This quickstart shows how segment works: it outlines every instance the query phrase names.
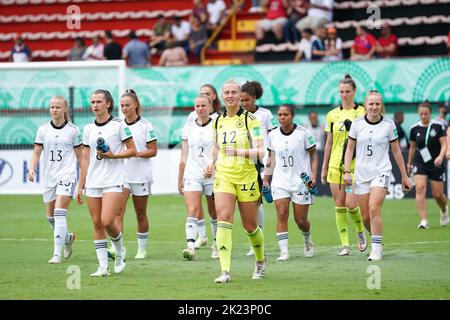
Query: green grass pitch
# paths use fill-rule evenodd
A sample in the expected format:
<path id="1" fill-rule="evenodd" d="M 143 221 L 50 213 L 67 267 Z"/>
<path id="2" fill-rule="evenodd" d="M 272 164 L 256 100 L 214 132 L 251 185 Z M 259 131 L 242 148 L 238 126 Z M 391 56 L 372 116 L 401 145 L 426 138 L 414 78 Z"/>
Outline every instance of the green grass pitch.
<path id="1" fill-rule="evenodd" d="M 185 245 L 185 210 L 182 196 L 152 196 L 149 202 L 150 235 L 149 246 L 149 257 L 145 260 L 133 260 L 136 251 L 135 220 L 134 212 L 130 200 L 126 214 L 124 238 L 128 253 L 127 266 L 123 273 L 104 278 L 90 278 L 89 274 L 97 269 L 97 261 L 92 239 L 92 226 L 86 204 L 80 207 L 73 202 L 69 210 L 68 221 L 70 230 L 77 234 L 73 256 L 60 265 L 46 264 L 53 251 L 52 233 L 45 217 L 41 196 L 0 196 L 0 299 L 253 299 L 446 299 L 450 299 L 450 228 L 439 227 L 439 215 L 437 206 L 430 201 L 428 205 L 431 228 L 427 230 L 417 230 L 418 219 L 413 200 L 386 200 L 383 210 L 384 232 L 383 261 L 376 263 L 368 262 L 366 253 L 360 253 L 356 247 L 356 234 L 351 226 L 352 255 L 345 257 L 337 257 L 338 239 L 333 210 L 333 204 L 331 198 L 318 198 L 315 205 L 310 208 L 310 218 L 316 255 L 310 259 L 303 258 L 303 240 L 291 217 L 289 229 L 290 261 L 277 262 L 278 248 L 275 233 L 275 206 L 265 204 L 265 232 L 267 261 L 266 278 L 260 281 L 251 280 L 254 263 L 253 257 L 245 257 L 249 245 L 237 214 L 233 231 L 232 282 L 225 285 L 214 284 L 213 280 L 219 273 L 219 262 L 210 258 L 210 244 L 198 250 L 195 262 L 183 260 L 181 252 Z M 81 273 L 80 289 L 68 289 L 67 281 L 71 275 L 66 272 L 73 265 L 78 267 Z M 379 267 L 380 289 L 369 289 L 367 285 L 369 277 L 374 276 L 369 267 L 375 265 Z M 209 240 L 211 240 L 208 218 L 206 219 Z"/>

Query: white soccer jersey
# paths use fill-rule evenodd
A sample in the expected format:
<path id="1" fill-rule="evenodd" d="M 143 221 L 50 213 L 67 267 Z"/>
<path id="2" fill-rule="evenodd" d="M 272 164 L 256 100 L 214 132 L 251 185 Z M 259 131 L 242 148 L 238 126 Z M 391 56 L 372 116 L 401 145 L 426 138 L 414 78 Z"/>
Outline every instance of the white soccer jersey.
<path id="1" fill-rule="evenodd" d="M 268 150 L 275 153 L 275 167 L 273 172 L 272 183 L 272 188 L 281 188 L 291 192 L 295 192 L 303 188 L 304 185 L 300 176 L 302 172 L 306 172 L 309 176 L 311 173 L 311 168 L 309 150 L 315 147 L 315 143 L 313 135 L 305 128 L 294 124 L 294 130 L 289 134 L 283 133 L 280 128 L 270 131 L 268 138 Z"/>
<path id="2" fill-rule="evenodd" d="M 45 187 L 54 187 L 59 181 L 68 182 L 75 182 L 77 175 L 77 161 L 74 148 L 75 148 L 81 145 L 81 137 L 79 129 L 71 123 L 66 121 L 62 126 L 58 127 L 55 126 L 51 120 L 38 128 L 36 137 L 35 144 L 44 146 L 43 147 L 44 160 L 43 158 L 44 166 L 42 172 L 44 172 L 44 183 Z"/>
<path id="3" fill-rule="evenodd" d="M 194 109 L 188 116 L 186 120 L 185 125 L 192 123 L 199 117 Z M 215 119 L 220 115 L 216 112 L 214 112 L 210 114 L 210 116 L 213 120 Z"/>
<path id="4" fill-rule="evenodd" d="M 187 162 L 185 167 L 184 178 L 189 179 L 204 179 L 204 172 L 209 162 L 209 159 L 213 142 L 213 128 L 212 130 L 213 120 L 210 116 L 210 120 L 206 124 L 202 125 L 197 124 L 195 121 L 184 126 L 183 131 L 182 139 L 187 140 L 189 149 Z"/>
<path id="5" fill-rule="evenodd" d="M 391 171 L 392 167 L 389 157 L 389 153 L 390 143 L 398 139 L 397 128 L 392 120 L 381 117 L 379 121 L 373 123 L 368 120 L 366 115 L 355 120 L 352 124 L 349 133 L 349 138 L 356 140 L 355 178 L 356 183 L 368 181 L 382 174 L 389 176 Z"/>
<path id="6" fill-rule="evenodd" d="M 134 157 L 126 160 L 125 179 L 126 183 L 140 183 L 153 182 L 152 171 L 152 158 L 142 158 Z M 125 123 L 130 130 L 138 152 L 147 150 L 147 144 L 157 140 L 152 124 L 146 120 L 140 117 L 138 117 L 133 123 Z"/>
<path id="7" fill-rule="evenodd" d="M 122 120 L 111 117 L 104 123 L 99 124 L 95 121 L 88 124 L 84 127 L 83 138 L 83 145 L 90 148 L 90 161 L 86 181 L 85 188 L 103 188 L 115 186 L 123 186 L 125 177 L 125 159 L 104 159 L 98 160 L 96 156 L 97 138 L 102 137 L 110 149 L 114 154 L 124 151 L 124 142 L 132 138 L 131 131 Z"/>
<path id="8" fill-rule="evenodd" d="M 273 116 L 271 112 L 267 109 L 260 107 L 256 106 L 256 110 L 253 114 L 260 122 L 261 130 L 263 134 L 264 144 L 264 149 L 266 149 L 267 148 L 268 132 L 276 128 L 276 126 L 273 121 Z"/>

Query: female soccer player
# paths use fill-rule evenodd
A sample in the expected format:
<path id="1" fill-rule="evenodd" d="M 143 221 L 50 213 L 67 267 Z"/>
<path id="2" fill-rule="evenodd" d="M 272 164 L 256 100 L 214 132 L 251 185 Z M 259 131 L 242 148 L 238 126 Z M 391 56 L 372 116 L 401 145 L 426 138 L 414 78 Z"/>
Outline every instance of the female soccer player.
<path id="1" fill-rule="evenodd" d="M 398 136 L 395 124 L 392 120 L 383 117 L 384 111 L 383 97 L 375 89 L 366 94 L 364 105 L 368 114 L 354 121 L 349 131 L 349 139 L 345 156 L 345 181 L 347 185 L 352 185 L 351 164 L 355 148 L 356 154 L 354 176 L 355 181 L 354 186 L 363 215 L 369 215 L 371 230 L 371 252 L 368 258 L 369 261 L 377 261 L 382 259 L 382 236 L 383 226 L 381 216 L 381 210 L 387 192 L 392 166 L 389 157 L 389 148 L 391 148 L 394 158 L 400 170 L 402 178 L 402 186 L 405 191 L 411 190 L 411 183 L 407 174 L 403 158 L 398 140 Z"/>
<path id="2" fill-rule="evenodd" d="M 212 104 L 210 105 L 209 114 L 213 120 L 217 118 L 221 112 L 221 104 L 218 95 L 217 91 L 213 85 L 209 84 L 205 84 L 201 86 L 199 94 L 204 95 L 208 97 L 212 100 Z M 213 245 L 212 247 L 213 251 L 212 258 L 219 258 L 214 252 L 214 245 L 216 240 L 217 222 L 217 217 L 214 203 L 214 199 L 212 195 L 212 197 L 206 197 L 207 200 L 208 210 L 210 218 L 211 228 L 213 239 Z M 195 248 L 199 248 L 207 244 L 206 228 L 205 226 L 203 206 L 201 204 L 200 208 L 200 212 L 198 218 L 198 237 L 195 243 Z M 189 115 L 186 121 L 185 126 L 189 125 L 194 123 L 198 116 L 194 109 Z"/>
<path id="3" fill-rule="evenodd" d="M 189 260 L 194 259 L 195 253 L 195 242 L 197 237 L 198 227 L 198 219 L 200 215 L 201 201 L 202 192 L 209 201 L 215 201 L 212 199 L 213 187 L 213 177 L 205 172 L 207 166 L 209 162 L 213 140 L 212 123 L 213 120 L 209 114 L 212 102 L 207 96 L 201 95 L 194 100 L 195 110 L 198 116 L 193 124 L 184 126 L 183 133 L 182 152 L 179 166 L 178 185 L 178 190 L 184 197 L 187 212 L 186 229 L 187 249 L 183 250 L 183 257 Z M 215 240 L 213 246 L 212 258 L 218 258 L 216 242 Z"/>
<path id="4" fill-rule="evenodd" d="M 311 235 L 311 229 L 308 214 L 309 205 L 313 203 L 313 196 L 302 180 L 301 175 L 304 171 L 309 176 L 312 182 L 310 187 L 315 186 L 319 160 L 313 135 L 305 128 L 293 123 L 294 115 L 294 105 L 280 105 L 277 113 L 280 127 L 270 132 L 268 138 L 268 144 L 269 156 L 264 174 L 264 185 L 269 186 L 270 176 L 272 176 L 272 193 L 277 213 L 277 237 L 280 249 L 280 255 L 277 261 L 285 261 L 289 259 L 288 246 L 288 229 L 289 205 L 291 200 L 293 204 L 294 218 L 304 237 L 304 257 L 312 257 L 314 253 Z"/>
<path id="5" fill-rule="evenodd" d="M 137 150 L 136 156 L 131 158 L 126 162 L 125 171 L 125 182 L 123 192 L 122 204 L 120 213 L 115 219 L 115 224 L 120 231 L 123 231 L 123 220 L 128 199 L 131 193 L 137 219 L 137 237 L 138 247 L 135 259 L 145 259 L 147 255 L 148 232 L 149 228 L 147 214 L 147 203 L 149 194 L 151 194 L 151 186 L 153 181 L 152 174 L 152 158 L 156 156 L 157 152 L 157 141 L 152 124 L 141 116 L 142 112 L 142 108 L 135 91 L 130 89 L 123 94 L 120 99 L 121 110 L 125 117 L 124 121 L 126 125 L 130 130 Z"/>
<path id="6" fill-rule="evenodd" d="M 215 204 L 217 212 L 217 245 L 222 273 L 214 282 L 219 283 L 226 283 L 231 281 L 230 271 L 232 243 L 232 230 L 235 206 L 237 199 L 243 226 L 247 234 L 255 255 L 256 263 L 252 278 L 256 280 L 264 277 L 265 270 L 264 237 L 261 229 L 258 225 L 257 218 L 260 194 L 258 182 L 258 172 L 254 164 L 264 156 L 263 141 L 259 121 L 253 116 L 239 107 L 240 87 L 237 82 L 230 80 L 225 83 L 222 88 L 222 98 L 225 103 L 226 110 L 213 123 L 213 143 L 211 155 L 211 161 L 207 169 L 207 174 L 212 174 L 215 166 L 216 171 L 214 181 Z"/>
<path id="7" fill-rule="evenodd" d="M 273 117 L 271 112 L 267 109 L 260 107 L 256 105 L 256 100 L 262 97 L 263 89 L 260 83 L 256 81 L 249 82 L 247 81 L 241 88 L 241 93 L 240 98 L 243 109 L 251 113 L 259 120 L 264 140 L 264 150 L 266 150 L 268 133 L 277 127 L 273 123 Z M 264 212 L 263 207 L 262 200 L 261 198 L 258 210 L 258 221 L 261 228 L 263 228 L 264 222 Z M 267 156 L 265 156 L 262 162 L 257 162 L 258 170 L 262 175 Z M 254 254 L 251 247 L 247 255 L 250 256 Z"/>
<path id="8" fill-rule="evenodd" d="M 448 226 L 449 220 L 447 202 L 448 200 L 444 192 L 445 170 L 445 162 L 444 162 L 447 146 L 447 141 L 445 128 L 443 124 L 431 119 L 431 106 L 429 102 L 424 102 L 419 105 L 418 110 L 420 121 L 412 126 L 410 130 L 410 145 L 407 168 L 408 174 L 414 173 L 414 181 L 416 188 L 416 206 L 419 213 L 420 221 L 418 228 L 425 229 L 429 229 L 426 206 L 426 199 L 427 177 L 430 181 L 432 195 L 440 208 L 440 226 Z"/>
<path id="9" fill-rule="evenodd" d="M 45 190 L 43 196 L 48 220 L 54 232 L 54 248 L 53 257 L 47 262 L 51 264 L 57 264 L 62 263 L 61 254 L 62 249 L 65 243 L 64 254 L 64 258 L 69 258 L 72 254 L 72 244 L 75 239 L 75 235 L 68 232 L 66 216 L 71 199 L 73 197 L 77 175 L 77 161 L 81 162 L 82 153 L 81 148 L 81 138 L 79 129 L 71 123 L 68 113 L 67 102 L 65 98 L 61 96 L 53 96 L 50 101 L 50 114 L 52 119 L 39 127 L 36 135 L 35 144 L 28 175 L 29 181 L 33 182 L 36 174 L 35 171 L 38 164 L 42 151 L 44 151 L 44 165 L 43 169 Z"/>
<path id="10" fill-rule="evenodd" d="M 348 228 L 347 218 L 346 213 L 348 212 L 351 218 L 355 223 L 358 235 L 358 249 L 362 252 L 366 250 L 367 244 L 364 229 L 370 230 L 370 226 L 369 217 L 364 217 L 364 227 L 359 206 L 358 208 L 357 199 L 353 192 L 345 192 L 343 176 L 344 167 L 343 169 L 344 145 L 348 136 L 348 132 L 352 121 L 359 117 L 364 115 L 364 107 L 358 105 L 354 102 L 354 98 L 356 91 L 356 86 L 354 80 L 347 73 L 344 78 L 339 83 L 339 92 L 342 102 L 340 106 L 327 113 L 327 125 L 325 129 L 327 135 L 324 153 L 324 157 L 321 174 L 321 180 L 323 184 L 329 183 L 331 191 L 335 204 L 335 209 L 336 223 L 341 243 L 341 247 L 338 253 L 339 256 L 346 256 L 350 255 Z M 351 170 L 355 167 L 352 163 Z"/>
<path id="11" fill-rule="evenodd" d="M 130 130 L 123 121 L 113 118 L 112 114 L 114 102 L 110 92 L 106 90 L 98 89 L 91 96 L 91 108 L 95 116 L 95 120 L 84 127 L 83 138 L 84 149 L 80 175 L 80 180 L 77 190 L 76 196 L 78 203 L 82 204 L 82 193 L 85 189 L 89 211 L 94 225 L 94 241 L 98 260 L 100 265 L 97 271 L 91 274 L 92 277 L 101 277 L 109 275 L 108 264 L 106 232 L 109 236 L 115 248 L 115 253 L 114 273 L 121 273 L 125 267 L 126 250 L 123 245 L 122 234 L 115 224 L 114 219 L 120 212 L 121 208 L 123 187 L 125 180 L 125 158 L 136 156 L 136 148 Z M 99 150 L 98 138 L 103 138 L 109 150 Z"/>

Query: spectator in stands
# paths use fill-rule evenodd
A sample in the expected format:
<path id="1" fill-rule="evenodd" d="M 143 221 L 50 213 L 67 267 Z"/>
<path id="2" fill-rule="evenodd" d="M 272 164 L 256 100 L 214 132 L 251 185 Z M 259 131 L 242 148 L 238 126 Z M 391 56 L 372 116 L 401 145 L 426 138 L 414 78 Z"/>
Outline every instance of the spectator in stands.
<path id="1" fill-rule="evenodd" d="M 205 6 L 202 2 L 202 0 L 193 0 L 193 9 L 192 16 L 196 16 L 200 21 L 200 23 L 206 25 L 208 22 L 208 14 L 207 10 Z"/>
<path id="2" fill-rule="evenodd" d="M 150 60 L 151 54 L 149 48 L 147 44 L 137 39 L 136 33 L 134 31 L 130 31 L 129 36 L 130 40 L 125 46 L 123 50 L 123 59 L 127 59 L 129 67 L 146 67 L 150 65 Z"/>
<path id="3" fill-rule="evenodd" d="M 368 32 L 366 26 L 357 26 L 356 29 L 356 36 L 353 45 L 351 49 L 351 60 L 364 60 L 371 59 L 376 51 L 376 40 L 374 36 Z"/>
<path id="4" fill-rule="evenodd" d="M 209 30 L 214 30 L 222 19 L 225 13 L 226 7 L 225 2 L 222 0 L 209 0 L 208 4 L 207 5 L 207 11 L 209 16 L 208 27 Z"/>
<path id="5" fill-rule="evenodd" d="M 73 46 L 68 55 L 67 60 L 70 61 L 80 61 L 82 60 L 86 50 L 85 44 L 83 39 L 79 37 L 78 37 L 74 39 L 74 41 Z"/>
<path id="6" fill-rule="evenodd" d="M 264 0 L 263 5 L 264 8 L 267 8 L 266 18 L 261 20 L 256 23 L 256 28 L 255 33 L 257 42 L 261 42 L 264 37 L 264 32 L 271 30 L 274 34 L 278 42 L 282 42 L 283 36 L 283 27 L 286 23 L 288 19 L 287 18 L 286 8 L 287 6 L 287 0 Z"/>
<path id="7" fill-rule="evenodd" d="M 23 39 L 20 34 L 18 34 L 14 36 L 15 44 L 11 50 L 10 61 L 15 62 L 28 62 L 32 60 L 31 50 L 28 47 L 24 42 Z"/>
<path id="8" fill-rule="evenodd" d="M 312 50 L 312 44 L 317 38 L 313 33 L 311 29 L 305 29 L 301 31 L 301 34 L 302 38 L 298 46 L 298 50 L 294 59 L 295 62 L 298 62 L 302 60 L 306 61 L 310 61 L 311 60 Z"/>
<path id="9" fill-rule="evenodd" d="M 316 143 L 316 150 L 318 151 L 322 151 L 324 150 L 325 140 L 326 138 L 325 127 L 324 125 L 319 123 L 319 120 L 317 112 L 313 111 L 308 114 L 308 117 L 309 123 L 305 125 L 305 129 L 306 127 L 312 134 Z"/>
<path id="10" fill-rule="evenodd" d="M 225 9 L 225 13 L 221 23 L 223 24 L 226 19 L 234 12 L 238 13 L 241 12 L 245 1 L 237 0 L 232 0 L 229 9 Z"/>
<path id="11" fill-rule="evenodd" d="M 324 27 L 320 27 L 316 29 L 315 33 L 317 38 L 312 42 L 312 51 L 311 60 L 321 60 L 325 57 L 326 57 L 328 53 L 325 48 L 325 41 L 327 36 L 327 32 L 325 28 Z"/>
<path id="12" fill-rule="evenodd" d="M 398 42 L 397 38 L 391 31 L 389 24 L 383 23 L 381 30 L 381 35 L 377 41 L 377 47 L 376 51 L 378 57 L 384 58 L 393 57 L 397 56 Z"/>
<path id="13" fill-rule="evenodd" d="M 309 0 L 307 16 L 302 19 L 296 24 L 296 28 L 300 31 L 307 28 L 314 30 L 325 25 L 326 24 L 332 21 L 333 15 L 333 10 L 334 0 Z"/>
<path id="14" fill-rule="evenodd" d="M 249 10 L 249 14 L 250 13 L 262 12 L 263 10 L 260 3 L 260 0 L 252 0 L 252 6 Z"/>
<path id="15" fill-rule="evenodd" d="M 396 111 L 394 114 L 394 123 L 396 127 L 397 130 L 400 147 L 402 151 L 407 151 L 409 148 L 409 142 L 406 134 L 404 130 L 401 125 L 404 121 L 404 115 L 403 111 Z"/>
<path id="16" fill-rule="evenodd" d="M 325 46 L 325 49 L 327 53 L 326 56 L 323 57 L 322 61 L 336 61 L 341 60 L 343 59 L 342 48 L 343 44 L 342 39 L 337 36 L 337 31 L 335 27 L 329 27 L 327 30 L 327 37 L 324 42 Z"/>
<path id="17" fill-rule="evenodd" d="M 173 37 L 177 42 L 178 40 L 178 45 L 184 48 L 187 53 L 189 50 L 189 36 L 191 32 L 191 27 L 190 23 L 186 21 L 181 19 L 181 17 L 176 16 L 174 19 L 174 23 L 171 28 L 171 32 Z"/>
<path id="18" fill-rule="evenodd" d="M 188 64 L 188 59 L 185 50 L 181 47 L 180 47 L 176 41 L 170 41 L 166 43 L 166 48 L 162 53 L 159 61 L 159 65 L 162 66 L 183 66 Z"/>
<path id="19" fill-rule="evenodd" d="M 84 54 L 83 59 L 84 60 L 103 60 L 104 58 L 103 54 L 104 50 L 104 46 L 102 42 L 101 44 L 100 37 L 97 35 L 95 35 L 92 40 L 92 45 L 87 48 Z"/>
<path id="20" fill-rule="evenodd" d="M 287 21 L 283 28 L 283 34 L 285 40 L 292 43 L 296 43 L 300 41 L 300 35 L 298 31 L 295 26 L 297 22 L 301 19 L 306 16 L 307 12 L 307 5 L 308 5 L 306 0 L 288 0 L 288 5 L 286 10 L 288 17 Z"/>
<path id="21" fill-rule="evenodd" d="M 106 44 L 104 47 L 103 55 L 105 60 L 118 60 L 122 59 L 122 48 L 119 43 L 118 43 L 113 39 L 112 32 L 108 29 L 105 33 Z"/>
<path id="22" fill-rule="evenodd" d="M 165 48 L 166 41 L 167 42 L 170 38 L 171 26 L 164 15 L 160 14 L 159 16 L 158 14 L 158 20 L 153 27 L 153 34 L 149 43 L 149 45 L 151 49 L 156 48 L 158 52 L 162 52 Z"/>
<path id="23" fill-rule="evenodd" d="M 205 25 L 201 23 L 197 16 L 193 16 L 191 20 L 192 20 L 192 28 L 191 32 L 189 36 L 189 46 L 190 52 L 198 56 L 200 56 L 201 51 L 204 45 L 208 39 L 207 30 Z"/>

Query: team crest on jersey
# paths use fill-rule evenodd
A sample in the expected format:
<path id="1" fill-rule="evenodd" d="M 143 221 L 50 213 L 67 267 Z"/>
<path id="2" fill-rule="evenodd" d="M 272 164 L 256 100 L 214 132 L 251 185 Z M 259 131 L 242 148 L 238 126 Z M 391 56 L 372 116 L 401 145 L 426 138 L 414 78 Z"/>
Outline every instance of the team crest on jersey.
<path id="1" fill-rule="evenodd" d="M 243 121 L 242 120 L 238 120 L 236 123 L 236 127 L 239 129 L 243 127 L 244 125 Z"/>
<path id="2" fill-rule="evenodd" d="M 431 137 L 435 137 L 436 136 L 436 132 L 435 129 L 431 129 L 430 131 L 430 135 Z"/>

